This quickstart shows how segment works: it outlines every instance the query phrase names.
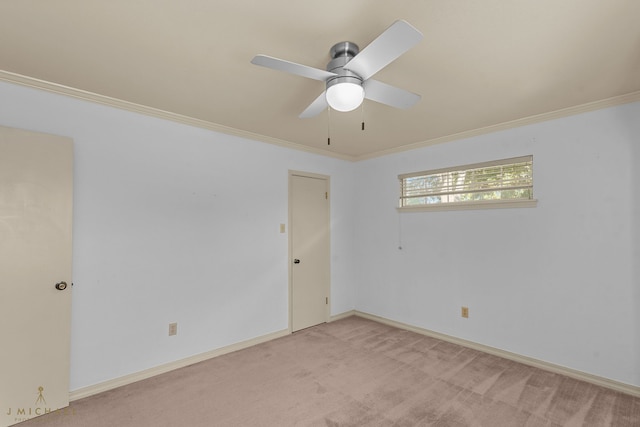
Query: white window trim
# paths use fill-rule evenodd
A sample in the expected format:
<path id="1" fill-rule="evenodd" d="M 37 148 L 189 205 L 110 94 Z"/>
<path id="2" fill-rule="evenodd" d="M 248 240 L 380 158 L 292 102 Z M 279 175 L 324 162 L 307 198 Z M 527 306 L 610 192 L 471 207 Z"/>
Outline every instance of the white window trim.
<path id="1" fill-rule="evenodd" d="M 537 199 L 515 199 L 513 200 L 498 200 L 445 203 L 407 207 L 397 207 L 396 209 L 400 212 L 406 213 L 411 212 L 438 211 L 469 210 L 497 209 L 524 208 L 529 208 L 536 207 L 537 203 Z"/>
<path id="2" fill-rule="evenodd" d="M 430 204 L 415 206 L 396 207 L 397 211 L 402 213 L 413 212 L 440 211 L 469 210 L 497 209 L 526 208 L 537 207 L 537 199 L 506 199 L 504 200 L 491 200 Z M 398 179 L 401 181 L 406 178 L 424 175 L 435 174 L 468 169 L 488 167 L 521 162 L 531 160 L 532 156 L 524 156 L 480 163 L 445 168 L 398 175 Z"/>

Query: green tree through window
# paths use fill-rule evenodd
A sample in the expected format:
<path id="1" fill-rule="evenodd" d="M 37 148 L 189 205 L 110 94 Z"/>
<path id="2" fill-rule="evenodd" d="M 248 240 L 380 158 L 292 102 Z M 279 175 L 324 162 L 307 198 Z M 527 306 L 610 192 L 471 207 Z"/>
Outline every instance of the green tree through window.
<path id="1" fill-rule="evenodd" d="M 428 205 L 451 203 L 462 203 L 507 200 L 533 200 L 533 163 L 532 155 L 513 159 L 508 159 L 485 163 L 403 175 L 399 176 L 401 186 L 400 207 L 416 207 Z"/>

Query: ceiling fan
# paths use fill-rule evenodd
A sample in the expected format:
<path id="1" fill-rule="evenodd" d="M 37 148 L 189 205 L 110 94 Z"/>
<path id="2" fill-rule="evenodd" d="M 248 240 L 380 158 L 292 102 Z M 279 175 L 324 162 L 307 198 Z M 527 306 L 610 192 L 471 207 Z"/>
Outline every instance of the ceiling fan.
<path id="1" fill-rule="evenodd" d="M 423 34 L 404 20 L 397 20 L 366 47 L 361 52 L 355 43 L 347 41 L 336 44 L 330 49 L 331 60 L 327 65 L 327 71 L 260 54 L 251 59 L 253 64 L 325 82 L 327 89 L 311 103 L 298 117 L 302 118 L 315 117 L 329 106 L 338 111 L 351 111 L 359 106 L 364 98 L 398 108 L 409 108 L 420 100 L 420 95 L 371 79 L 372 76 L 418 43 L 423 38 Z"/>

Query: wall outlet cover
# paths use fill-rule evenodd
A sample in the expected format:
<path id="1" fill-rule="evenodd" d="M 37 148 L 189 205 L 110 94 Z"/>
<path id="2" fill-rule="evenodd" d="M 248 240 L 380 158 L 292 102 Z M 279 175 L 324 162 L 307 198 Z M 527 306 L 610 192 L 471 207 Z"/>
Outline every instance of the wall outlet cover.
<path id="1" fill-rule="evenodd" d="M 172 336 L 177 335 L 177 323 L 170 323 L 169 326 L 169 336 Z"/>

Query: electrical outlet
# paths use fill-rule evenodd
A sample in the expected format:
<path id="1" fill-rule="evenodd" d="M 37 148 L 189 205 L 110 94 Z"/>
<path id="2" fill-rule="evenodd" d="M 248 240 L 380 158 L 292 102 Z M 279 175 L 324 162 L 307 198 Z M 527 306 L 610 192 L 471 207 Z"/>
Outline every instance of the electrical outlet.
<path id="1" fill-rule="evenodd" d="M 464 307 L 461 307 L 461 316 L 464 318 L 468 318 L 469 316 L 469 309 L 470 308 L 462 306 Z"/>
<path id="2" fill-rule="evenodd" d="M 169 336 L 173 336 L 177 335 L 177 323 L 170 323 L 169 326 Z"/>

